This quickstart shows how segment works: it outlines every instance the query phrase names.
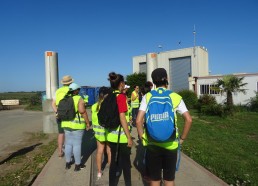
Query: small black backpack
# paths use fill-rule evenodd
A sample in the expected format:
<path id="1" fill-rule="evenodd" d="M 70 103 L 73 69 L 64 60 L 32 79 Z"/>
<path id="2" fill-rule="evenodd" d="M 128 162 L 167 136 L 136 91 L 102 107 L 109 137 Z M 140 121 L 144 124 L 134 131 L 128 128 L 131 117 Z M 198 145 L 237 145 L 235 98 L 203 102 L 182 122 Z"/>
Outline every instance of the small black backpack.
<path id="1" fill-rule="evenodd" d="M 116 128 L 121 124 L 120 121 L 119 113 L 118 108 L 116 95 L 120 93 L 116 93 L 110 92 L 105 98 L 101 104 L 100 109 L 98 113 L 98 120 L 100 125 L 105 128 L 110 129 Z"/>
<path id="2" fill-rule="evenodd" d="M 58 116 L 58 118 L 62 120 L 63 121 L 70 121 L 74 120 L 74 119 L 76 115 L 76 113 L 73 99 L 72 95 L 66 94 L 64 98 L 59 102 L 57 110 Z"/>

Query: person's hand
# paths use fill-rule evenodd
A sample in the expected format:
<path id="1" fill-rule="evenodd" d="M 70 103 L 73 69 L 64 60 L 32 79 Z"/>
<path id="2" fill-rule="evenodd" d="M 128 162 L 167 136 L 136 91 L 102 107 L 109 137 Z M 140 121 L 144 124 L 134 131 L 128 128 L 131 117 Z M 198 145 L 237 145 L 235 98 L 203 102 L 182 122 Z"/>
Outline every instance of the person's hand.
<path id="1" fill-rule="evenodd" d="M 184 140 L 180 138 L 180 145 L 183 145 L 181 144 L 185 141 Z"/>
<path id="2" fill-rule="evenodd" d="M 55 116 L 58 120 L 58 112 L 55 112 Z"/>
<path id="3" fill-rule="evenodd" d="M 131 136 L 129 139 L 128 137 L 128 145 L 126 146 L 131 147 L 132 147 L 133 143 Z"/>
<path id="4" fill-rule="evenodd" d="M 90 124 L 87 124 L 86 127 L 87 132 L 90 128 Z"/>

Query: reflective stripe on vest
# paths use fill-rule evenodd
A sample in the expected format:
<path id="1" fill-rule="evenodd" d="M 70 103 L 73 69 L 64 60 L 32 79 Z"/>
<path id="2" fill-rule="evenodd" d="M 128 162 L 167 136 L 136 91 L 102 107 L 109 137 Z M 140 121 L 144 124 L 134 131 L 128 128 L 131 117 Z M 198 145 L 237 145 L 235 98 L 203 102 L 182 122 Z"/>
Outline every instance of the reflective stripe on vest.
<path id="1" fill-rule="evenodd" d="M 110 142 L 116 143 L 118 142 L 119 128 L 120 127 L 119 125 L 116 129 L 110 130 L 106 130 L 107 134 L 107 140 Z M 128 141 L 126 135 L 122 126 L 121 125 L 120 138 L 120 142 L 118 143 L 127 143 Z M 119 93 L 121 93 L 117 90 L 115 91 L 114 92 L 114 93 L 118 92 Z M 128 111 L 127 109 L 127 112 L 124 114 L 126 115 Z M 130 129 L 129 125 L 128 128 L 129 129 Z M 119 94 L 117 94 L 118 97 Z"/>
<path id="2" fill-rule="evenodd" d="M 99 141 L 103 142 L 106 141 L 106 135 L 105 128 L 99 125 L 98 120 L 98 115 L 97 117 L 98 112 L 97 109 L 98 103 L 94 103 L 96 104 L 92 105 L 91 109 L 92 113 L 92 122 L 95 138 Z"/>
<path id="3" fill-rule="evenodd" d="M 72 121 L 62 121 L 61 125 L 62 127 L 63 128 L 78 129 L 78 130 L 83 129 L 87 128 L 86 127 L 86 125 L 83 116 L 82 118 L 80 112 L 78 115 L 77 111 L 78 113 L 78 105 L 79 101 L 81 98 L 82 97 L 78 95 L 74 95 L 76 96 L 73 96 L 74 105 L 75 105 L 76 116 L 74 120 Z M 79 114 L 80 120 L 78 117 Z"/>
<path id="4" fill-rule="evenodd" d="M 131 104 L 132 108 L 139 108 L 139 98 L 138 97 L 133 101 L 131 101 Z M 135 95 L 133 96 L 137 96 L 137 93 L 134 91 L 131 93 Z"/>
<path id="5" fill-rule="evenodd" d="M 175 119 L 176 135 L 176 139 L 174 141 L 170 142 L 148 142 L 147 137 L 146 131 L 144 128 L 144 132 L 142 136 L 143 140 L 143 146 L 152 145 L 158 146 L 166 149 L 171 150 L 178 148 L 178 138 L 177 140 L 179 133 L 178 135 L 177 120 L 177 116 L 175 112 L 174 113 Z M 179 95 L 173 92 L 170 95 L 171 99 L 173 103 L 173 109 L 175 110 L 177 108 L 181 101 L 182 97 Z M 147 105 L 151 97 L 151 93 L 150 92 L 146 94 L 146 103 Z M 163 88 L 161 88 L 165 90 L 167 89 Z"/>

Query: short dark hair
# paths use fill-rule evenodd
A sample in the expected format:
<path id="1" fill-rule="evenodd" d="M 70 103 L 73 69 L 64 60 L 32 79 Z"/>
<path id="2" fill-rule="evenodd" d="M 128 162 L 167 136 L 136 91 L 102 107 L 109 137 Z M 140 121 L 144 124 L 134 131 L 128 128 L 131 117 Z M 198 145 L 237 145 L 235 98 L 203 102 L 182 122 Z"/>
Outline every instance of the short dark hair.
<path id="1" fill-rule="evenodd" d="M 167 73 L 165 69 L 163 68 L 158 68 L 154 70 L 151 75 L 153 82 L 157 87 L 164 85 L 167 85 L 168 83 L 167 77 Z"/>

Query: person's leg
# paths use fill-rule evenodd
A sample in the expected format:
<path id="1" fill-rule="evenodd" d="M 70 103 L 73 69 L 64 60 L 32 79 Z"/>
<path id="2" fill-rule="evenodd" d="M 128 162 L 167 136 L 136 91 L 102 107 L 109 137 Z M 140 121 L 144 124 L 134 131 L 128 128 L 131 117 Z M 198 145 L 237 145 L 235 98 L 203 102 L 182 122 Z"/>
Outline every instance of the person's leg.
<path id="1" fill-rule="evenodd" d="M 73 137 L 73 152 L 75 161 L 75 165 L 80 165 L 81 163 L 81 149 L 82 139 L 84 131 L 85 130 L 74 130 L 76 131 L 72 131 Z"/>
<path id="2" fill-rule="evenodd" d="M 164 180 L 164 185 L 167 186 L 174 186 L 174 184 L 175 186 L 174 181 L 168 181 Z"/>
<path id="3" fill-rule="evenodd" d="M 112 143 L 110 142 L 109 144 L 111 152 L 111 160 L 109 172 L 109 186 L 117 186 L 119 180 L 120 174 L 121 176 L 121 171 L 117 164 L 116 159 L 116 153 L 117 143 Z M 119 157 L 121 157 L 120 155 L 122 154 L 120 154 Z"/>
<path id="4" fill-rule="evenodd" d="M 101 170 L 102 158 L 104 151 L 105 145 L 106 144 L 97 140 L 97 148 L 96 161 L 98 172 L 98 177 L 100 177 L 101 175 Z M 100 172 L 100 176 L 99 175 Z"/>
<path id="5" fill-rule="evenodd" d="M 69 169 L 70 168 L 70 164 L 72 152 L 72 139 L 71 132 L 66 130 L 65 131 L 65 139 L 66 137 L 65 146 L 65 153 L 66 165 L 66 169 Z"/>
<path id="6" fill-rule="evenodd" d="M 61 157 L 64 155 L 63 148 L 65 135 L 64 134 L 64 130 L 61 126 L 61 120 L 57 119 L 56 121 L 58 126 L 58 136 L 57 140 L 58 146 L 58 156 Z"/>
<path id="7" fill-rule="evenodd" d="M 174 182 L 176 169 L 177 157 L 177 150 L 169 151 L 171 150 L 164 150 L 162 166 L 163 168 L 163 175 L 164 185 L 167 186 L 174 186 L 175 184 Z"/>
<path id="8" fill-rule="evenodd" d="M 150 186 L 160 186 L 160 182 L 162 181 L 150 181 Z"/>
<path id="9" fill-rule="evenodd" d="M 162 156 L 160 152 L 160 148 L 152 146 L 153 147 L 149 147 L 149 145 L 146 149 L 145 161 L 146 165 L 146 175 L 150 181 L 150 185 L 153 186 L 160 185 L 161 179 L 162 161 Z"/>
<path id="10" fill-rule="evenodd" d="M 106 142 L 105 146 L 108 159 L 108 163 L 110 166 L 111 160 L 111 150 L 109 144 Z"/>
<path id="11" fill-rule="evenodd" d="M 130 161 L 131 148 L 127 147 L 127 143 L 119 144 L 121 145 L 121 149 L 120 153 L 121 151 L 120 157 L 121 155 L 121 162 L 118 163 L 121 163 L 123 169 L 123 173 L 125 184 L 127 186 L 131 186 L 131 159 Z"/>

